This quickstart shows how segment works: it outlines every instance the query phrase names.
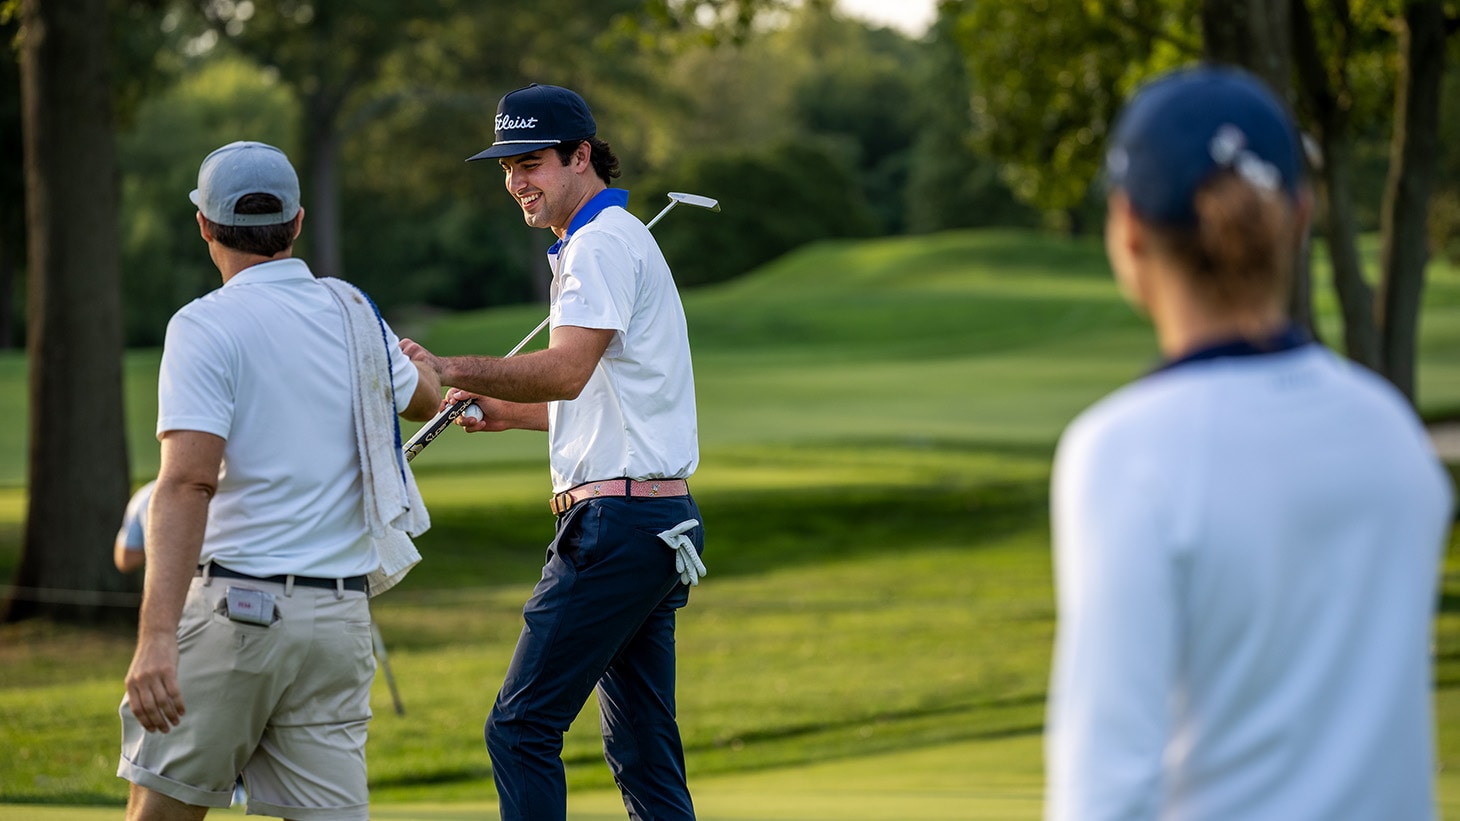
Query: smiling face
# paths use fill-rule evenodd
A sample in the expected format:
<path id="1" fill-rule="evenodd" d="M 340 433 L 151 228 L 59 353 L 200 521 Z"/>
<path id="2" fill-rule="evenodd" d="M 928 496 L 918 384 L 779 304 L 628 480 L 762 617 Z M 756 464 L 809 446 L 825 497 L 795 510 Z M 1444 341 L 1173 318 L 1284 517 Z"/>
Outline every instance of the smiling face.
<path id="1" fill-rule="evenodd" d="M 500 164 L 504 172 L 505 187 L 521 207 L 525 221 L 529 226 L 552 229 L 559 238 L 564 237 L 574 215 L 603 186 L 591 168 L 589 144 L 581 143 L 567 163 L 562 163 L 555 149 L 549 148 L 501 159 Z"/>

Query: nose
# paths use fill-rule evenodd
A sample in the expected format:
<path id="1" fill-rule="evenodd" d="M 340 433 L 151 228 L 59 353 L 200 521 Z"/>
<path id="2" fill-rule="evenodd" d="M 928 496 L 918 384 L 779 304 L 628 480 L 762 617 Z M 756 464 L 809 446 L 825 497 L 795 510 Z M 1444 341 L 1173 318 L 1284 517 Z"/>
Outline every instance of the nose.
<path id="1" fill-rule="evenodd" d="M 507 192 L 513 194 L 520 194 L 530 186 L 527 183 L 527 174 L 521 168 L 515 167 L 507 168 Z"/>

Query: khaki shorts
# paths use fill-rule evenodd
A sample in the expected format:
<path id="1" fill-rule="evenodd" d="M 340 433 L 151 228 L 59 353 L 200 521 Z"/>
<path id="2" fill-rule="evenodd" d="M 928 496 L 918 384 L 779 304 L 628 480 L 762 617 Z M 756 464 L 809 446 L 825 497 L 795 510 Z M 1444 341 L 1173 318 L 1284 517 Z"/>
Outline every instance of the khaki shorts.
<path id="1" fill-rule="evenodd" d="M 122 752 L 117 775 L 139 785 L 194 806 L 228 807 L 240 772 L 249 797 L 249 813 L 313 821 L 363 821 L 369 818 L 365 755 L 370 688 L 375 673 L 368 599 L 364 593 L 297 586 L 287 596 L 282 584 L 225 578 L 193 579 L 179 625 L 179 681 L 186 713 L 170 733 L 146 733 L 134 718 L 125 696 L 121 702 Z M 248 587 L 274 593 L 278 617 L 268 627 L 228 620 L 224 602 L 228 587 Z"/>

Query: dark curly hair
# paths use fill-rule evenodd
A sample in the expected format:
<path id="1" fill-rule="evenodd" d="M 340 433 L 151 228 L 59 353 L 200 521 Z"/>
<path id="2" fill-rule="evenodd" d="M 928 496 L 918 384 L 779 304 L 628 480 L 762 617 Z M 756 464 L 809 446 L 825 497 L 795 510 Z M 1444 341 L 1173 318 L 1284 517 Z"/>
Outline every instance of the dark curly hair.
<path id="1" fill-rule="evenodd" d="M 583 140 L 577 140 L 556 144 L 554 148 L 562 164 L 567 165 L 580 144 L 587 143 L 590 148 L 590 157 L 595 173 L 606 184 L 611 184 L 612 179 L 620 177 L 619 160 L 607 142 L 595 137 L 591 137 Z"/>
<path id="2" fill-rule="evenodd" d="M 221 225 L 205 218 L 211 235 L 220 243 L 230 249 L 261 256 L 272 257 L 291 248 L 295 235 L 295 224 L 293 219 L 279 224 L 255 226 L 239 226 Z M 282 201 L 270 194 L 255 193 L 246 195 L 239 200 L 234 209 L 235 214 L 261 214 L 278 213 L 282 208 Z"/>

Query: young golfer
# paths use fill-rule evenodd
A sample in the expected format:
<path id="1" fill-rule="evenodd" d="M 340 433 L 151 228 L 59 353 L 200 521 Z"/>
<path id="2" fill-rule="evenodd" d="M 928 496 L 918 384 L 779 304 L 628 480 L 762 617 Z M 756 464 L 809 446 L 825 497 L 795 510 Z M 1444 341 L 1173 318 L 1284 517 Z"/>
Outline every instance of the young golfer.
<path id="1" fill-rule="evenodd" d="M 1048 819 L 1414 820 L 1434 817 L 1430 641 L 1443 545 L 1450 526 L 1452 488 L 1413 410 L 1391 385 L 1314 343 L 1285 319 L 1288 277 L 1310 213 L 1295 126 L 1280 102 L 1254 77 L 1234 69 L 1201 67 L 1168 75 L 1142 88 L 1123 112 L 1111 137 L 1106 165 L 1109 193 L 1106 249 L 1121 290 L 1153 322 L 1164 365 L 1086 411 L 1066 431 L 1058 448 L 1052 490 L 1059 619 L 1046 737 Z"/>
<path id="2" fill-rule="evenodd" d="M 548 430 L 556 532 L 540 581 L 524 609 L 525 626 L 484 730 L 504 821 L 552 821 L 566 817 L 566 787 L 560 754 L 564 734 L 596 687 L 602 716 L 605 755 L 632 818 L 671 821 L 694 818 L 676 719 L 674 634 L 676 614 L 703 572 L 700 514 L 685 482 L 698 463 L 694 386 L 685 318 L 669 267 L 647 228 L 625 209 L 628 192 L 608 186 L 618 174 L 618 159 L 596 133 L 593 117 L 581 96 L 564 88 L 536 84 L 506 94 L 496 112 L 494 145 L 469 159 L 496 161 L 529 226 L 551 229 L 559 240 L 548 251 L 553 274 L 549 348 L 517 357 L 437 357 L 407 339 L 405 352 L 442 374 L 448 402 L 474 396 L 485 418 L 457 422 L 470 431 L 516 429 Z"/>

